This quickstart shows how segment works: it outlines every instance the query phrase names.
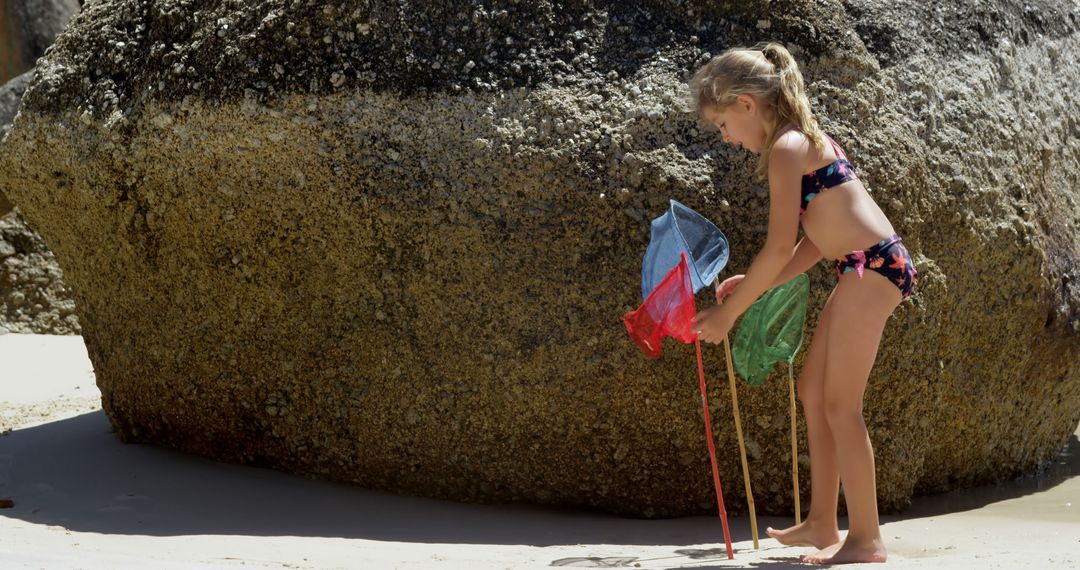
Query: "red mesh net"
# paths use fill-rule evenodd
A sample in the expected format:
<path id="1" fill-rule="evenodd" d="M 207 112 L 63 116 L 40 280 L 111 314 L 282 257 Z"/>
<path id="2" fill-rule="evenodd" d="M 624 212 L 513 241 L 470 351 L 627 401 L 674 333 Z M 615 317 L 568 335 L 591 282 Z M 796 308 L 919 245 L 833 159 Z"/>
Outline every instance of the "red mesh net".
<path id="1" fill-rule="evenodd" d="M 644 353 L 651 358 L 660 358 L 662 351 L 662 340 L 666 335 L 684 343 L 693 343 L 696 337 L 692 330 L 692 317 L 696 314 L 690 272 L 685 253 L 683 253 L 679 264 L 672 268 L 648 296 L 640 307 L 624 316 L 624 322 L 631 337 Z"/>

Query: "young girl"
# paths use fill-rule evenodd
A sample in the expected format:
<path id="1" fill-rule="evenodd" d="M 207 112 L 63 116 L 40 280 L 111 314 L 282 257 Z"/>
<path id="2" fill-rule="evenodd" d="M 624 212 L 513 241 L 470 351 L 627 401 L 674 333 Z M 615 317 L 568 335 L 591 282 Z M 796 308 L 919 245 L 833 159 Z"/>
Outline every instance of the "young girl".
<path id="1" fill-rule="evenodd" d="M 863 187 L 840 146 L 821 131 L 809 107 L 802 76 L 790 53 L 782 46 L 771 42 L 762 48 L 728 50 L 701 67 L 690 82 L 691 92 L 700 118 L 719 129 L 725 141 L 760 155 L 756 175 L 768 179 L 770 208 L 767 239 L 745 274 L 726 279 L 717 290 L 717 298 L 727 300 L 694 316 L 694 330 L 703 342 L 721 342 L 736 320 L 762 293 L 809 269 L 824 257 L 834 259 L 838 280 L 825 305 L 798 380 L 798 391 L 805 415 L 811 464 L 811 509 L 804 523 L 782 530 L 767 529 L 768 534 L 783 544 L 813 546 L 820 549 L 802 560 L 815 563 L 885 562 L 886 550 L 879 530 L 873 450 L 862 415 L 863 395 L 887 318 L 904 298 L 912 295 L 916 272 L 909 255 L 886 216 Z M 837 504 L 841 480 L 849 513 L 849 531 L 842 542 L 838 531 Z M 799 222 L 806 235 L 796 244 Z"/>

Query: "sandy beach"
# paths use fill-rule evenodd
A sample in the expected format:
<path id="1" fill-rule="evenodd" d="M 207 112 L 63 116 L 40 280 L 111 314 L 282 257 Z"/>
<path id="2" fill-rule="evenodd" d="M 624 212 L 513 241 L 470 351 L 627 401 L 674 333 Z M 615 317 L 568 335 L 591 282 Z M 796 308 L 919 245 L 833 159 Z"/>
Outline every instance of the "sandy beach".
<path id="1" fill-rule="evenodd" d="M 747 517 L 731 519 L 736 559 L 727 560 L 718 517 L 695 517 L 667 520 L 634 520 L 593 512 L 515 505 L 470 505 L 382 493 L 256 468 L 221 464 L 149 446 L 123 444 L 111 433 L 81 336 L 0 335 L 0 499 L 11 498 L 15 507 L 0 509 L 0 568 L 94 569 L 199 568 L 390 569 L 447 568 L 494 569 L 548 567 L 713 568 L 804 568 L 798 557 L 811 549 L 782 546 L 766 537 L 754 551 Z M 971 490 L 917 498 L 912 508 L 899 516 L 884 516 L 882 530 L 890 551 L 890 568 L 1080 568 L 1080 429 L 1042 475 Z M 759 528 L 789 525 L 789 518 L 759 517 Z"/>

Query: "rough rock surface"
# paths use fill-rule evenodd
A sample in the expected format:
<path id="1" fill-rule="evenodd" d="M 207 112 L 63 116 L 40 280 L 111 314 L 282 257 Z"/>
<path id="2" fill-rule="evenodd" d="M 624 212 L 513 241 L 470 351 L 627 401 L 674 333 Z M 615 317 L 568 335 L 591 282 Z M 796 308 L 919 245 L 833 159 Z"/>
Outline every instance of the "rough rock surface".
<path id="1" fill-rule="evenodd" d="M 18 100 L 30 77 L 11 78 L 22 75 L 32 68 L 36 59 L 42 55 L 81 5 L 73 0 L 0 0 L 0 87 L 0 140 L 4 136 L 11 119 L 17 110 Z M 0 192 L 0 216 L 7 214 L 12 208 L 10 201 Z M 15 84 L 9 88 L 9 80 Z M 14 103 L 10 100 L 14 96 Z"/>
<path id="2" fill-rule="evenodd" d="M 866 415 L 877 453 L 879 495 L 884 509 L 901 508 L 913 492 L 941 490 L 1029 472 L 1058 452 L 1080 419 L 1080 291 L 1077 287 L 1080 160 L 1075 84 L 1080 75 L 1076 4 L 1060 1 L 942 3 L 919 10 L 878 2 L 620 2 L 364 3 L 344 13 L 324 3 L 97 0 L 88 4 L 44 59 L 0 155 L 0 184 L 56 252 L 73 290 L 107 413 L 123 440 L 156 443 L 223 460 L 261 464 L 386 489 L 466 500 L 515 500 L 592 506 L 645 517 L 709 512 L 714 504 L 690 347 L 670 345 L 662 361 L 648 361 L 630 344 L 619 318 L 640 302 L 638 278 L 649 222 L 673 197 L 712 217 L 733 242 L 732 272 L 744 270 L 764 238 L 766 198 L 750 181 L 751 159 L 723 146 L 679 106 L 688 73 L 722 47 L 779 38 L 802 60 L 815 106 L 915 254 L 921 291 L 891 318 L 867 395 Z M 759 513 L 790 510 L 786 391 L 782 382 L 739 391 Z M 710 397 L 729 509 L 744 505 L 721 351 L 707 350 Z M 835 278 L 824 264 L 812 270 L 811 326 Z"/>
<path id="3" fill-rule="evenodd" d="M 0 334 L 8 332 L 62 334 L 78 334 L 80 330 L 71 294 L 63 280 L 60 267 L 40 236 L 27 225 L 18 211 L 12 212 L 13 207 L 0 192 Z M 30 70 L 0 86 L 0 141 L 4 137 L 17 110 L 19 101 L 33 74 Z"/>
<path id="4" fill-rule="evenodd" d="M 18 110 L 19 103 L 32 76 L 32 71 L 28 71 L 0 85 L 0 140 L 2 140 L 10 128 L 11 122 L 14 118 Z M 3 193 L 0 193 L 0 216 L 4 216 L 12 210 L 14 206 Z"/>
<path id="5" fill-rule="evenodd" d="M 75 304 L 58 264 L 40 236 L 28 227 L 17 211 L 0 218 L 0 334 L 8 332 L 50 334 L 79 334 L 81 330 L 75 312 Z"/>
<path id="6" fill-rule="evenodd" d="M 0 333 L 11 332 L 62 334 L 77 334 L 80 330 L 74 311 L 74 303 L 62 279 L 62 272 L 41 237 L 29 227 L 18 213 L 11 213 L 14 206 L 0 190 Z M 31 69 L 37 57 L 41 56 L 78 9 L 78 3 L 64 0 L 0 0 L 0 141 L 4 138 L 17 111 L 22 96 L 33 75 Z"/>

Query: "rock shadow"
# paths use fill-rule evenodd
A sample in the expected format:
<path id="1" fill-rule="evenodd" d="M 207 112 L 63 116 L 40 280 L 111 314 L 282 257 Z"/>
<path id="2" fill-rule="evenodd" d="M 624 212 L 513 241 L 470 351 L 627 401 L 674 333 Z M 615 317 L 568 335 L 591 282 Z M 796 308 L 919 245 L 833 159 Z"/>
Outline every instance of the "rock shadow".
<path id="1" fill-rule="evenodd" d="M 0 510 L 0 516 L 82 532 L 152 536 L 221 535 L 326 537 L 408 542 L 550 546 L 586 544 L 653 545 L 723 543 L 721 527 L 715 516 L 656 520 L 630 519 L 593 511 L 526 505 L 478 505 L 390 494 L 254 467 L 219 463 L 154 446 L 122 443 L 116 438 L 102 410 L 0 435 L 0 498 L 13 498 L 16 507 Z M 749 528 L 741 529 L 738 519 L 732 519 L 732 540 L 749 540 Z"/>

